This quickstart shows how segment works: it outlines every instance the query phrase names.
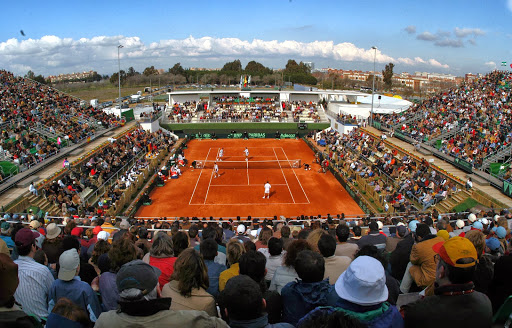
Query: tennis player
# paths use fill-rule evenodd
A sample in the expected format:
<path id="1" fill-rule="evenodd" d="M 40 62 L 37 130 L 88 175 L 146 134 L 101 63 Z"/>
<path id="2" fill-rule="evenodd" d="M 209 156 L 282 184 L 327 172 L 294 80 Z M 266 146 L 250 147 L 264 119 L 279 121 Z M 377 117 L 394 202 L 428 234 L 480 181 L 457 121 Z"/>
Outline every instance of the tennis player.
<path id="1" fill-rule="evenodd" d="M 221 161 L 222 161 L 222 157 L 224 156 L 224 152 L 223 148 L 220 148 L 218 155 L 218 160 Z"/>
<path id="2" fill-rule="evenodd" d="M 244 153 L 246 157 L 246 159 L 244 160 L 248 161 L 249 153 L 249 151 L 247 147 L 246 147 L 244 151 Z"/>
<path id="3" fill-rule="evenodd" d="M 269 199 L 271 186 L 269 182 L 267 181 L 264 186 L 264 193 L 263 200 L 266 196 L 268 200 Z"/>
<path id="4" fill-rule="evenodd" d="M 218 166 L 217 162 L 214 162 L 213 170 L 214 178 L 217 178 L 219 176 L 218 172 L 219 168 L 218 170 Z"/>

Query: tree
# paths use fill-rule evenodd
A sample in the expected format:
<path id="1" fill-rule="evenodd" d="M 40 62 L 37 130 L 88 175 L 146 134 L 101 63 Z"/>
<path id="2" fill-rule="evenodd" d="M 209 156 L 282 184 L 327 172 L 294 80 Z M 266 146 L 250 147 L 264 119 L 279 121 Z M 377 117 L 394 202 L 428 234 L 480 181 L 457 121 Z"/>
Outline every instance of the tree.
<path id="1" fill-rule="evenodd" d="M 119 80 L 118 76 L 119 76 L 117 71 L 116 73 L 112 74 L 112 75 L 110 78 L 110 83 L 116 86 L 118 86 L 118 80 Z M 120 71 L 121 75 L 121 85 L 123 85 L 125 83 L 126 79 L 126 74 L 124 70 L 122 70 Z"/>
<path id="2" fill-rule="evenodd" d="M 394 64 L 392 63 L 390 63 L 385 66 L 385 70 L 382 71 L 383 79 L 386 89 L 390 89 L 392 88 L 392 84 L 393 72 Z"/>
<path id="3" fill-rule="evenodd" d="M 35 76 L 34 75 L 33 80 L 42 84 L 46 84 L 46 80 L 45 79 L 42 75 L 37 75 L 39 76 Z"/>
<path id="4" fill-rule="evenodd" d="M 141 74 L 136 71 L 135 70 L 133 67 L 129 67 L 127 73 L 127 77 L 131 77 L 139 74 Z"/>
<path id="5" fill-rule="evenodd" d="M 33 71 L 29 70 L 25 76 L 25 78 L 28 78 L 33 80 L 35 76 L 35 73 Z"/>
<path id="6" fill-rule="evenodd" d="M 154 75 L 158 74 L 158 72 L 155 68 L 154 66 L 149 66 L 151 67 L 146 67 L 143 72 L 144 75 L 147 76 Z"/>
<path id="7" fill-rule="evenodd" d="M 221 70 L 222 71 L 228 71 L 241 72 L 242 70 L 242 66 L 240 60 L 236 59 L 235 61 L 226 63 Z"/>
<path id="8" fill-rule="evenodd" d="M 185 71 L 183 67 L 182 67 L 180 63 L 176 63 L 173 67 L 169 69 L 169 73 L 176 75 L 181 75 L 185 76 Z"/>
<path id="9" fill-rule="evenodd" d="M 262 64 L 255 61 L 251 61 L 246 65 L 245 70 L 244 70 L 246 74 L 258 75 L 261 76 L 272 73 L 272 70 L 266 67 Z"/>

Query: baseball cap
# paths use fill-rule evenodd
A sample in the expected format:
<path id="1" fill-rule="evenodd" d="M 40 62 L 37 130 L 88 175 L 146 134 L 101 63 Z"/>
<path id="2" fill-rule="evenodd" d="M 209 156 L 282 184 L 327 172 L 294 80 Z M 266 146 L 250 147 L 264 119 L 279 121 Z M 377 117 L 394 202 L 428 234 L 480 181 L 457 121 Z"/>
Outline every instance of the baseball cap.
<path id="1" fill-rule="evenodd" d="M 417 227 L 417 224 L 420 222 L 417 220 L 411 220 L 413 221 L 409 222 L 409 229 L 413 232 L 415 232 Z"/>
<path id="2" fill-rule="evenodd" d="M 497 238 L 493 237 L 486 240 L 486 246 L 492 251 L 497 251 L 500 249 L 501 245 L 501 244 Z"/>
<path id="3" fill-rule="evenodd" d="M 100 240 L 108 240 L 109 236 L 110 238 L 110 233 L 107 232 L 102 230 L 103 231 L 100 231 L 97 235 L 97 239 Z"/>
<path id="4" fill-rule="evenodd" d="M 456 226 L 460 229 L 464 227 L 464 225 L 465 225 L 463 220 L 459 219 L 456 221 Z"/>
<path id="5" fill-rule="evenodd" d="M 386 286 L 386 278 L 384 269 L 381 263 L 373 257 L 365 256 L 358 256 L 339 277 L 335 284 L 335 290 L 339 297 L 343 299 L 356 304 L 365 306 L 376 305 L 386 301 L 388 297 L 388 290 Z"/>
<path id="6" fill-rule="evenodd" d="M 477 221 L 473 223 L 472 228 L 482 231 L 480 230 L 483 230 L 483 224 L 481 222 Z"/>
<path id="7" fill-rule="evenodd" d="M 32 244 L 39 235 L 39 233 L 35 231 L 31 230 L 27 228 L 22 228 L 16 233 L 15 238 L 15 242 L 18 247 L 26 247 Z"/>
<path id="8" fill-rule="evenodd" d="M 116 278 L 116 284 L 119 292 L 128 289 L 132 289 L 132 288 L 141 290 L 144 295 L 154 290 L 158 283 L 158 279 L 161 274 L 161 270 L 140 260 L 134 260 L 123 265 L 118 272 Z"/>
<path id="9" fill-rule="evenodd" d="M 76 227 L 71 230 L 71 235 L 75 236 L 80 237 L 83 231 L 83 228 L 79 227 Z"/>
<path id="10" fill-rule="evenodd" d="M 487 225 L 489 224 L 489 222 L 487 218 L 483 218 L 481 221 L 482 224 Z"/>
<path id="11" fill-rule="evenodd" d="M 29 225 L 32 230 L 38 230 L 41 225 L 41 223 L 40 222 L 36 220 L 32 220 Z"/>
<path id="12" fill-rule="evenodd" d="M 468 215 L 468 220 L 472 223 L 476 221 L 476 215 L 472 213 Z"/>
<path id="13" fill-rule="evenodd" d="M 7 222 L 2 222 L 0 226 L 1 230 L 2 233 L 6 234 L 8 231 L 10 227 L 10 224 Z"/>
<path id="14" fill-rule="evenodd" d="M 403 237 L 404 236 L 407 234 L 407 230 L 405 226 L 401 225 L 397 225 L 396 230 L 396 231 L 398 235 Z"/>
<path id="15" fill-rule="evenodd" d="M 76 269 L 78 268 L 80 261 L 78 253 L 76 249 L 72 248 L 62 253 L 59 258 L 59 264 L 60 266 L 58 274 L 58 278 L 65 281 L 69 281 L 73 279 L 76 273 Z"/>
<path id="16" fill-rule="evenodd" d="M 440 230 L 437 232 L 437 236 L 442 238 L 446 241 L 451 238 L 450 237 L 449 234 L 447 230 Z"/>
<path id="17" fill-rule="evenodd" d="M 239 226 L 238 224 L 237 231 L 237 232 L 242 234 L 245 233 L 246 229 L 244 224 L 240 224 Z"/>
<path id="18" fill-rule="evenodd" d="M 457 236 L 452 238 L 445 242 L 440 242 L 432 246 L 432 248 L 443 260 L 445 262 L 451 266 L 459 268 L 467 268 L 476 265 L 477 261 L 477 253 L 475 248 L 473 244 L 469 239 L 462 237 Z M 470 263 L 457 263 L 457 261 L 464 258 L 471 258 L 475 260 Z"/>
<path id="19" fill-rule="evenodd" d="M 505 238 L 507 233 L 505 228 L 501 226 L 499 226 L 496 230 L 496 234 L 499 239 L 501 239 Z"/>
<path id="20" fill-rule="evenodd" d="M 11 300 L 16 290 L 19 283 L 18 272 L 18 265 L 7 255 L 3 253 L 0 253 L 0 281 L 2 281 L 2 288 L 0 288 L 0 306 L 2 306 L 10 300 Z"/>

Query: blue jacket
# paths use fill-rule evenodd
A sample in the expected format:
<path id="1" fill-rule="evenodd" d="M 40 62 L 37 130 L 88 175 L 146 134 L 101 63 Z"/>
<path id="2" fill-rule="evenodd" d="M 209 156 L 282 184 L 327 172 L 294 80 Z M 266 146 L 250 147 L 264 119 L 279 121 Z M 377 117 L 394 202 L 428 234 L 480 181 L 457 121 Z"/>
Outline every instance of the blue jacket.
<path id="1" fill-rule="evenodd" d="M 227 270 L 227 266 L 217 263 L 212 260 L 206 260 L 204 261 L 207 267 L 208 271 L 209 283 L 209 287 L 206 291 L 217 299 L 219 292 L 219 277 L 220 273 L 226 270 Z"/>
<path id="2" fill-rule="evenodd" d="M 322 281 L 313 283 L 305 283 L 300 280 L 288 283 L 282 290 L 281 293 L 283 305 L 283 321 L 296 325 L 300 319 L 312 310 L 319 306 L 334 306 L 339 298 L 335 291 L 334 286 L 329 284 L 329 280 L 327 279 Z"/>
<path id="3" fill-rule="evenodd" d="M 293 328 L 295 327 L 287 323 L 283 323 L 269 324 L 268 321 L 268 317 L 266 314 L 263 316 L 255 319 L 249 320 L 230 320 L 229 325 L 232 328 Z"/>
<path id="4" fill-rule="evenodd" d="M 96 294 L 86 282 L 82 282 L 78 276 L 75 276 L 71 281 L 64 281 L 60 279 L 55 280 L 52 285 L 48 296 L 49 304 L 48 312 L 50 313 L 60 298 L 65 297 L 67 298 L 77 305 L 83 308 L 89 315 L 91 321 L 94 323 L 101 313 L 101 306 Z"/>
<path id="5" fill-rule="evenodd" d="M 370 328 L 404 328 L 404 323 L 403 318 L 395 306 L 393 306 L 386 302 L 371 306 L 363 306 L 352 303 L 339 298 L 335 307 L 320 307 L 311 312 L 306 316 L 302 318 L 297 327 L 301 327 L 302 323 L 308 320 L 308 318 L 317 316 L 319 312 L 325 312 L 328 314 L 338 311 L 345 313 L 349 316 L 357 319 L 367 327 Z"/>

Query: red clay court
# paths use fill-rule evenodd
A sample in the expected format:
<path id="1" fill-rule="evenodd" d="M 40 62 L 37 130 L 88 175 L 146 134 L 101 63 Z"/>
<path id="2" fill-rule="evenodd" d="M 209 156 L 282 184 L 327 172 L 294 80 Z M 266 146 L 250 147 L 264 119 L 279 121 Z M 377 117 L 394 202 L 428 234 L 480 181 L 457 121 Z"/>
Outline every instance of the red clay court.
<path id="1" fill-rule="evenodd" d="M 184 153 L 189 162 L 187 166 L 181 168 L 182 174 L 179 179 L 167 180 L 164 187 L 156 187 L 150 195 L 153 203 L 149 206 L 142 206 L 137 213 L 137 217 L 221 217 L 226 218 L 239 216 L 266 217 L 280 216 L 293 217 L 300 215 L 320 215 L 344 213 L 348 215 L 360 215 L 365 214 L 330 172 L 325 174 L 319 173 L 320 165 L 314 163 L 314 153 L 303 140 L 293 140 L 253 139 L 249 140 L 233 139 L 220 139 L 218 140 L 193 140 L 188 143 Z M 223 161 L 218 161 L 219 177 L 215 178 L 211 167 L 217 156 L 220 148 L 224 149 Z M 311 170 L 307 171 L 302 168 L 292 168 L 295 160 L 311 164 Z M 264 185 L 268 181 L 271 185 L 270 199 L 263 199 Z M 189 166 L 193 160 L 207 163 L 203 169 L 194 169 Z M 247 146 L 250 158 L 246 162 L 244 151 Z"/>

